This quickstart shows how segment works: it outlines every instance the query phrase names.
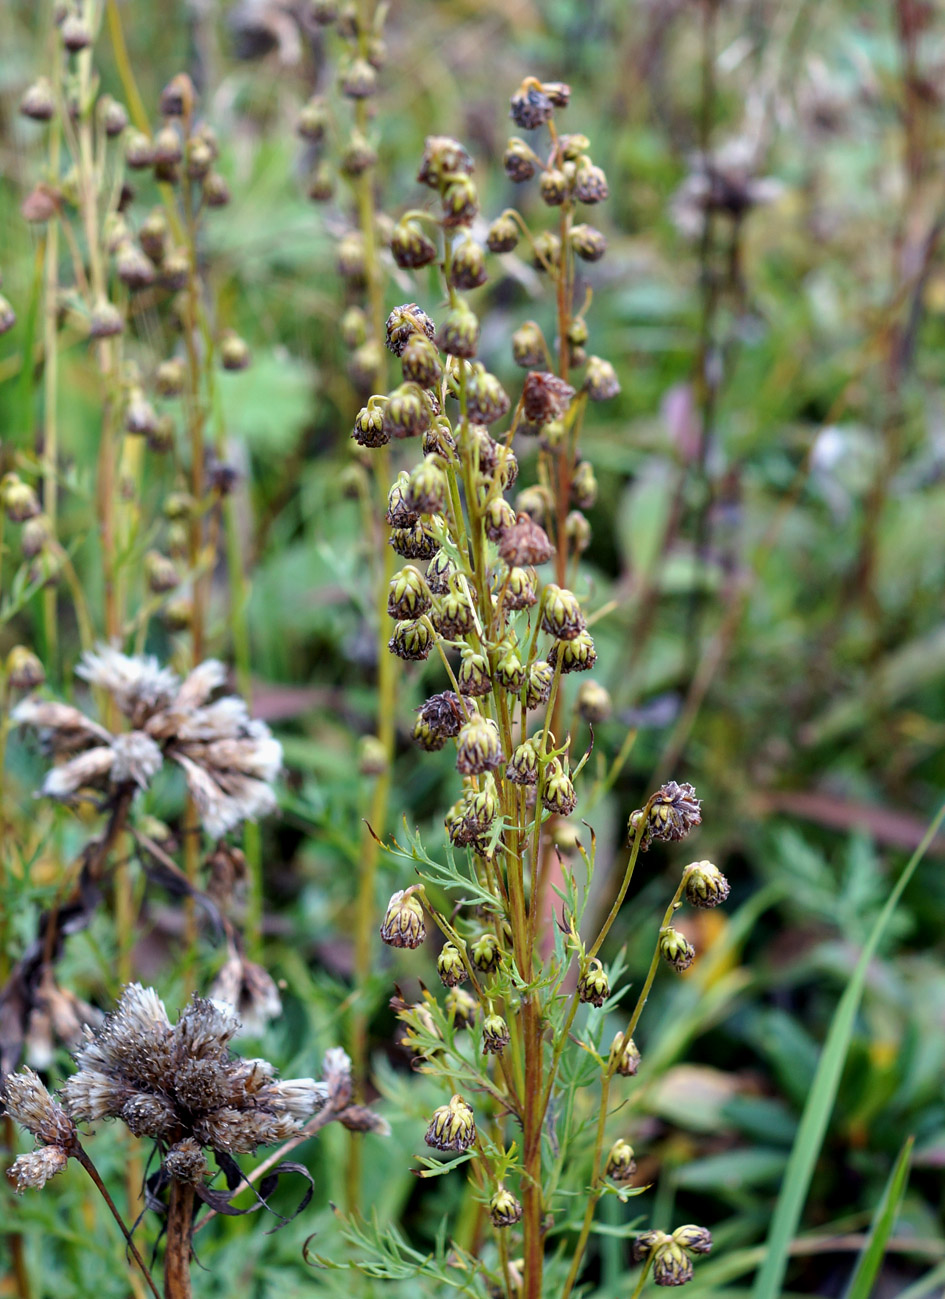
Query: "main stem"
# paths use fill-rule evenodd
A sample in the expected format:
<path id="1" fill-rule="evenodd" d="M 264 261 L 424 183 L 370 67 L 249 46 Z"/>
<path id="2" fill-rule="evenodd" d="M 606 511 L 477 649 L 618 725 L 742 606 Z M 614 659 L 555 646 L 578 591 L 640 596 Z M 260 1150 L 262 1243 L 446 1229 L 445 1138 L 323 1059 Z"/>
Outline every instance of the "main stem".
<path id="1" fill-rule="evenodd" d="M 190 1263 L 194 1192 L 193 1186 L 174 1179 L 171 1183 L 168 1206 L 164 1274 L 164 1299 L 191 1299 Z"/>

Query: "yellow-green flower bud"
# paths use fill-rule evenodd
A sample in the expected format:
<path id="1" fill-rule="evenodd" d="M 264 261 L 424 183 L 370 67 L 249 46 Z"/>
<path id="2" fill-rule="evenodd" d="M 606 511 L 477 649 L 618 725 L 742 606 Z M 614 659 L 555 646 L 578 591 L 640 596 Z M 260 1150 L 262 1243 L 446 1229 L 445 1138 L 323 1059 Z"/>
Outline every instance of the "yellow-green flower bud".
<path id="1" fill-rule="evenodd" d="M 313 202 L 328 202 L 334 194 L 335 184 L 334 175 L 330 163 L 323 159 L 317 163 L 308 180 L 306 189 L 307 197 Z"/>
<path id="2" fill-rule="evenodd" d="M 624 1139 L 618 1139 L 613 1145 L 609 1153 L 605 1167 L 605 1176 L 617 1183 L 623 1183 L 629 1181 L 636 1171 L 636 1164 L 632 1147 Z"/>
<path id="3" fill-rule="evenodd" d="M 362 308 L 352 304 L 345 310 L 340 323 L 340 330 L 342 341 L 345 347 L 352 350 L 362 345 L 367 341 L 368 333 L 368 323 L 366 314 Z"/>
<path id="4" fill-rule="evenodd" d="M 508 577 L 504 587 L 504 603 L 506 608 L 510 610 L 518 610 L 533 606 L 537 601 L 537 595 L 535 590 L 534 575 L 524 568 L 518 567 L 512 567 L 509 571 Z"/>
<path id="5" fill-rule="evenodd" d="M 590 634 L 585 630 L 570 640 L 556 640 L 549 651 L 547 658 L 552 669 L 556 666 L 559 654 L 561 658 L 561 672 L 565 674 L 577 671 L 589 671 L 596 661 L 597 654 Z"/>
<path id="6" fill-rule="evenodd" d="M 43 684 L 45 677 L 45 671 L 41 662 L 34 652 L 22 645 L 16 645 L 11 649 L 6 658 L 5 669 L 10 688 L 20 690 L 32 690 Z"/>
<path id="7" fill-rule="evenodd" d="M 352 285 L 364 283 L 366 271 L 365 253 L 363 235 L 358 231 L 349 231 L 340 238 L 336 250 L 336 265 L 339 274 Z"/>
<path id="8" fill-rule="evenodd" d="M 559 237 L 550 231 L 545 231 L 540 233 L 535 237 L 531 262 L 532 267 L 541 272 L 555 272 L 560 265 L 561 249 L 561 243 Z"/>
<path id="9" fill-rule="evenodd" d="M 413 335 L 402 351 L 401 357 L 404 379 L 414 383 L 425 389 L 430 388 L 439 381 L 442 374 L 442 364 L 436 344 L 424 334 L 417 333 Z"/>
<path id="10" fill-rule="evenodd" d="M 532 664 L 529 668 L 525 699 L 526 710 L 534 710 L 549 700 L 554 674 L 553 664 L 540 660 Z"/>
<path id="11" fill-rule="evenodd" d="M 482 247 L 472 239 L 467 238 L 453 247 L 449 268 L 449 282 L 455 288 L 465 291 L 480 287 L 487 279 L 485 259 Z"/>
<path id="12" fill-rule="evenodd" d="M 351 179 L 362 175 L 377 163 L 378 155 L 376 150 L 361 131 L 354 129 L 342 151 L 340 159 L 340 172 Z"/>
<path id="13" fill-rule="evenodd" d="M 541 628 L 559 640 L 574 640 L 586 626 L 586 620 L 581 610 L 579 601 L 573 593 L 550 582 L 545 587 L 542 594 L 541 609 Z"/>
<path id="14" fill-rule="evenodd" d="M 442 192 L 443 225 L 450 227 L 471 224 L 479 211 L 478 196 L 475 184 L 468 175 L 457 175 L 447 182 Z"/>
<path id="15" fill-rule="evenodd" d="M 664 1232 L 660 1230 L 649 1230 L 638 1235 L 633 1243 L 632 1254 L 635 1262 L 644 1262 L 652 1255 L 653 1251 L 669 1241 L 670 1237 Z"/>
<path id="16" fill-rule="evenodd" d="M 389 765 L 385 746 L 377 736 L 366 735 L 359 738 L 357 754 L 358 771 L 360 775 L 367 777 L 376 777 L 385 773 Z"/>
<path id="17" fill-rule="evenodd" d="M 488 230 L 486 240 L 487 246 L 491 252 L 498 254 L 510 252 L 517 246 L 520 238 L 520 232 L 518 224 L 512 215 L 508 213 L 504 213 L 493 221 Z"/>
<path id="18" fill-rule="evenodd" d="M 584 553 L 591 541 L 591 530 L 590 525 L 585 515 L 578 510 L 573 510 L 568 513 L 565 522 L 565 535 L 570 545 L 577 554 Z"/>
<path id="19" fill-rule="evenodd" d="M 607 720 L 612 710 L 612 702 L 610 694 L 604 687 L 593 681 L 587 681 L 582 683 L 578 691 L 576 704 L 579 715 L 586 721 L 590 723 L 600 723 Z"/>
<path id="20" fill-rule="evenodd" d="M 184 631 L 190 628 L 193 622 L 193 605 L 191 600 L 183 596 L 169 601 L 164 605 L 162 616 L 164 623 L 168 630 L 174 632 Z"/>
<path id="21" fill-rule="evenodd" d="M 422 717 L 418 717 L 413 729 L 412 736 L 415 742 L 427 752 L 437 752 L 445 746 L 447 737 L 437 732 L 433 726 Z M 449 828 L 449 819 L 446 824 Z"/>
<path id="22" fill-rule="evenodd" d="M 424 231 L 418 222 L 411 218 L 402 218 L 395 226 L 391 237 L 390 246 L 393 257 L 397 265 L 405 269 L 415 269 L 431 264 L 437 259 L 437 245 Z"/>
<path id="23" fill-rule="evenodd" d="M 464 301 L 460 300 L 446 316 L 437 334 L 437 341 L 440 349 L 448 354 L 464 359 L 471 359 L 475 356 L 478 347 L 480 326 L 477 316 Z"/>
<path id="24" fill-rule="evenodd" d="M 553 814 L 566 817 L 574 811 L 577 801 L 572 781 L 558 758 L 554 758 L 544 767 L 541 794 L 543 808 Z"/>
<path id="25" fill-rule="evenodd" d="M 384 428 L 392 437 L 399 438 L 419 436 L 430 426 L 431 412 L 430 404 L 423 389 L 415 383 L 403 383 L 392 391 L 384 408 Z"/>
<path id="26" fill-rule="evenodd" d="M 501 650 L 494 669 L 493 676 L 494 681 L 503 689 L 511 693 L 518 693 L 523 687 L 526 675 L 526 671 L 515 646 L 505 646 Z"/>
<path id="27" fill-rule="evenodd" d="M 153 154 L 154 164 L 156 168 L 168 169 L 163 172 L 171 180 L 170 169 L 175 168 L 181 161 L 183 157 L 183 148 L 180 135 L 173 126 L 167 125 L 156 133 L 153 143 Z"/>
<path id="28" fill-rule="evenodd" d="M 448 990 L 444 1002 L 444 1008 L 448 1016 L 460 1026 L 467 1026 L 473 1022 L 479 1009 L 479 1005 L 475 998 L 461 986 L 457 986 Z"/>
<path id="29" fill-rule="evenodd" d="M 455 571 L 454 565 L 444 551 L 438 550 L 429 563 L 426 575 L 431 591 L 435 594 L 444 594 L 450 589 L 449 578 Z"/>
<path id="30" fill-rule="evenodd" d="M 183 361 L 178 358 L 170 358 L 160 363 L 157 369 L 155 377 L 155 389 L 161 397 L 177 397 L 183 392 L 186 378 L 186 374 Z"/>
<path id="31" fill-rule="evenodd" d="M 459 733 L 457 744 L 457 770 L 464 775 L 479 775 L 497 768 L 504 760 L 498 728 L 494 722 L 475 713 L 462 727 Z"/>
<path id="32" fill-rule="evenodd" d="M 672 1239 L 653 1250 L 652 1274 L 655 1284 L 664 1287 L 675 1287 L 688 1283 L 693 1277 L 693 1264 L 681 1245 Z"/>
<path id="33" fill-rule="evenodd" d="M 713 1242 L 711 1234 L 706 1228 L 692 1224 L 687 1224 L 674 1230 L 671 1237 L 677 1244 L 691 1253 L 699 1255 L 704 1255 L 711 1252 Z"/>
<path id="34" fill-rule="evenodd" d="M 458 683 L 461 694 L 472 697 L 485 695 L 492 691 L 492 683 L 488 663 L 484 656 L 471 650 L 463 650 L 458 675 Z"/>
<path id="35" fill-rule="evenodd" d="M 602 232 L 587 224 L 577 224 L 572 227 L 569 234 L 570 241 L 575 254 L 582 259 L 589 262 L 595 262 L 601 259 L 606 251 L 607 243 L 606 239 Z"/>
<path id="36" fill-rule="evenodd" d="M 598 485 L 593 468 L 590 461 L 581 461 L 576 465 L 571 484 L 571 502 L 577 508 L 583 510 L 592 508 L 596 502 L 598 494 Z"/>
<path id="37" fill-rule="evenodd" d="M 352 438 L 359 445 L 364 447 L 373 448 L 384 445 L 390 441 L 391 435 L 385 427 L 383 410 L 376 408 L 363 407 L 356 417 L 352 431 Z"/>
<path id="38" fill-rule="evenodd" d="M 540 196 L 545 204 L 551 206 L 561 206 L 567 197 L 568 189 L 567 180 L 563 172 L 556 168 L 553 168 L 542 172 L 539 183 Z"/>
<path id="39" fill-rule="evenodd" d="M 663 960 L 678 972 L 684 971 L 691 966 L 695 955 L 695 950 L 683 934 L 671 926 L 661 931 L 659 941 L 659 952 Z"/>
<path id="40" fill-rule="evenodd" d="M 180 579 L 176 567 L 171 560 L 157 551 L 153 550 L 145 554 L 144 564 L 145 574 L 149 589 L 154 593 L 162 594 L 175 589 L 179 585 Z"/>
<path id="41" fill-rule="evenodd" d="M 498 967 L 501 955 L 498 939 L 491 933 L 487 932 L 482 934 L 471 944 L 470 955 L 473 966 L 483 974 L 493 973 Z M 484 1030 L 489 1023 L 489 1018 L 500 1018 L 496 1016 L 487 1018 L 484 1024 Z"/>
<path id="42" fill-rule="evenodd" d="M 696 907 L 705 909 L 714 907 L 726 901 L 730 893 L 730 885 L 727 879 L 715 865 L 708 861 L 699 861 L 688 867 L 685 891 L 685 895 L 690 904 Z"/>
<path id="43" fill-rule="evenodd" d="M 490 373 L 481 365 L 476 365 L 468 375 L 466 387 L 468 419 L 474 423 L 485 425 L 491 424 L 504 417 L 511 405 L 510 398 L 495 375 Z"/>
<path id="44" fill-rule="evenodd" d="M 470 1148 L 476 1142 L 476 1129 L 473 1111 L 460 1095 L 455 1094 L 448 1104 L 435 1110 L 431 1123 L 425 1135 L 425 1142 L 437 1150 L 462 1152 Z"/>
<path id="45" fill-rule="evenodd" d="M 506 769 L 506 777 L 510 782 L 525 786 L 534 786 L 537 782 L 539 766 L 538 755 L 538 750 L 533 740 L 526 739 L 515 748 Z"/>
<path id="46" fill-rule="evenodd" d="M 194 180 L 202 180 L 209 172 L 214 160 L 214 151 L 206 140 L 200 137 L 193 137 L 187 141 L 185 148 L 185 168 L 188 178 Z"/>
<path id="47" fill-rule="evenodd" d="M 422 661 L 427 658 L 435 642 L 434 632 L 425 618 L 400 621 L 396 624 L 393 635 L 387 644 L 391 653 L 406 661 Z"/>
<path id="48" fill-rule="evenodd" d="M 428 515 L 440 514 L 445 510 L 449 491 L 446 475 L 433 457 L 427 457 L 410 472 L 406 493 L 407 506 L 415 513 Z"/>
<path id="49" fill-rule="evenodd" d="M 432 596 L 425 577 L 415 566 L 407 565 L 390 582 L 387 607 L 389 615 L 396 620 L 400 620 L 420 617 L 429 610 L 432 602 Z"/>
<path id="50" fill-rule="evenodd" d="M 535 321 L 527 321 L 512 334 L 512 349 L 514 361 L 523 368 L 532 368 L 546 363 L 548 352 L 540 326 Z"/>
<path id="51" fill-rule="evenodd" d="M 351 60 L 341 75 L 340 82 L 342 91 L 347 97 L 355 99 L 363 99 L 368 98 L 375 94 L 377 85 L 377 74 L 375 69 L 367 59 L 357 57 Z"/>
<path id="52" fill-rule="evenodd" d="M 148 136 L 138 131 L 132 131 L 125 138 L 125 161 L 128 167 L 135 170 L 141 170 L 152 166 L 154 161 L 154 153 L 152 143 Z"/>
<path id="53" fill-rule="evenodd" d="M 610 362 L 594 355 L 587 358 L 587 367 L 585 376 L 584 387 L 590 399 L 594 401 L 601 401 L 610 399 L 617 395 L 621 389 L 614 368 Z"/>
<path id="54" fill-rule="evenodd" d="M 489 1203 L 489 1211 L 492 1224 L 497 1228 L 505 1228 L 517 1224 L 523 1216 L 523 1207 L 517 1198 L 503 1186 L 500 1186 L 492 1196 Z"/>
<path id="55" fill-rule="evenodd" d="M 325 101 L 320 97 L 313 97 L 301 108 L 296 121 L 296 131 L 299 136 L 313 143 L 318 143 L 324 138 L 327 128 L 329 119 Z"/>
<path id="56" fill-rule="evenodd" d="M 384 943 L 393 947 L 414 949 L 421 945 L 426 935 L 423 911 L 419 898 L 413 892 L 400 890 L 394 893 L 390 898 L 380 935 Z"/>
<path id="57" fill-rule="evenodd" d="M 24 482 L 13 472 L 6 474 L 0 484 L 0 497 L 6 516 L 10 522 L 20 524 L 40 514 L 40 504 L 35 490 L 28 484 Z"/>
<path id="58" fill-rule="evenodd" d="M 635 1076 L 638 1070 L 641 1059 L 640 1052 L 632 1038 L 627 1038 L 622 1032 L 618 1032 L 615 1036 L 611 1045 L 609 1056 L 609 1064 L 617 1074 L 627 1077 Z"/>
<path id="59" fill-rule="evenodd" d="M 249 348 L 245 341 L 233 331 L 227 331 L 222 338 L 220 344 L 220 357 L 222 368 L 227 371 L 234 372 L 245 370 L 250 365 L 251 357 Z"/>
<path id="60" fill-rule="evenodd" d="M 503 158 L 503 167 L 508 178 L 515 183 L 521 183 L 532 179 L 539 163 L 534 153 L 524 141 L 517 137 L 510 137 Z"/>
<path id="61" fill-rule="evenodd" d="M 449 640 L 458 640 L 471 632 L 474 626 L 473 609 L 465 595 L 455 591 L 448 591 L 445 595 L 436 597 L 433 605 L 432 620 L 439 634 Z"/>
<path id="62" fill-rule="evenodd" d="M 447 177 L 455 175 L 470 175 L 474 169 L 471 157 L 461 143 L 450 137 L 442 136 L 428 136 L 425 141 L 423 156 L 417 178 L 419 182 L 435 189 L 439 188 Z"/>
<path id="63" fill-rule="evenodd" d="M 507 501 L 502 497 L 493 497 L 487 502 L 483 515 L 483 520 L 487 537 L 492 541 L 497 541 L 505 530 L 513 525 L 515 521 L 515 513 Z"/>
<path id="64" fill-rule="evenodd" d="M 459 949 L 452 942 L 447 942 L 440 951 L 437 961 L 437 970 L 443 984 L 449 988 L 457 986 L 469 977 Z"/>
<path id="65" fill-rule="evenodd" d="M 583 1003 L 601 1007 L 606 999 L 610 996 L 610 987 L 608 978 L 599 960 L 593 957 L 582 972 L 577 985 L 578 1000 Z"/>

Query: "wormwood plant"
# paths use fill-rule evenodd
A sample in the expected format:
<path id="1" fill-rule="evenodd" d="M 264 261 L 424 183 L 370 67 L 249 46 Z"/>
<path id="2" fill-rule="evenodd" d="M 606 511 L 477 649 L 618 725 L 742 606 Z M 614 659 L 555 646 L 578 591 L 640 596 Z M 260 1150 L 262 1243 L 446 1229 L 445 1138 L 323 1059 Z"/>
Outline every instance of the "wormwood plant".
<path id="1" fill-rule="evenodd" d="M 589 934 L 585 922 L 596 844 L 569 827 L 586 758 L 576 756 L 569 727 L 580 717 L 593 724 L 609 712 L 608 693 L 590 681 L 566 699 L 565 678 L 594 667 L 595 651 L 578 563 L 591 534 L 584 512 L 597 492 L 592 466 L 580 454 L 580 432 L 588 403 L 608 399 L 620 389 L 611 363 L 586 351 L 588 331 L 578 265 L 604 255 L 605 236 L 578 216 L 607 197 L 607 182 L 583 135 L 559 133 L 554 112 L 568 106 L 569 88 L 528 78 L 511 99 L 512 120 L 524 132 L 546 131 L 546 149 L 514 136 L 504 155 L 505 174 L 522 184 L 536 178 L 542 203 L 558 212 L 557 229 L 535 231 L 518 210 L 508 209 L 487 227 L 486 248 L 501 256 L 525 240 L 533 266 L 554 285 L 558 336 L 553 352 L 537 323 L 529 321 L 513 335 L 513 355 L 527 373 L 516 404 L 478 358 L 480 322 L 466 295 L 487 279 L 486 249 L 470 234 L 480 210 L 471 157 L 457 140 L 428 137 L 417 179 L 436 194 L 436 206 L 411 209 L 395 225 L 390 248 L 399 267 L 438 267 L 447 301 L 437 321 L 413 301 L 390 312 L 385 339 L 402 366 L 403 383 L 370 398 L 355 420 L 353 439 L 367 449 L 418 438 L 423 458 L 398 474 L 388 495 L 389 544 L 407 563 L 389 584 L 390 653 L 411 664 L 437 655 L 448 686 L 421 705 L 412 735 L 421 748 L 435 751 L 454 741 L 461 790 L 445 819 L 448 843 L 443 859 L 427 851 L 417 834 L 387 845 L 394 856 L 415 863 L 422 881 L 398 890 L 390 900 L 380 936 L 393 947 L 417 948 L 430 919 L 445 939 L 436 963 L 446 996 L 394 1001 L 418 1068 L 442 1080 L 451 1097 L 432 1115 L 425 1142 L 436 1150 L 461 1156 L 448 1164 L 423 1158 L 421 1176 L 433 1177 L 466 1163 L 481 1219 L 472 1244 L 419 1266 L 449 1286 L 536 1298 L 544 1292 L 567 1298 L 582 1275 L 596 1208 L 603 1195 L 633 1198 L 634 1153 L 626 1132 L 613 1139 L 610 1120 L 641 1060 L 633 1038 L 660 962 L 682 972 L 692 963 L 695 950 L 671 921 L 682 903 L 711 908 L 729 895 L 726 878 L 708 861 L 687 865 L 662 919 L 650 967 L 631 1011 L 621 1010 L 620 961 L 606 969 L 601 950 L 628 892 L 639 855 L 655 840 L 681 840 L 702 818 L 693 787 L 671 780 L 630 817 L 630 851 L 618 893 L 604 923 Z M 641 1291 L 650 1272 L 658 1285 L 680 1285 L 692 1277 L 692 1257 L 712 1247 L 707 1230 L 688 1226 L 642 1233 L 634 1241 Z M 365 1251 L 360 1264 L 375 1275 L 409 1275 L 398 1236 L 350 1225 L 350 1233 Z M 534 482 L 507 500 L 529 446 L 537 446 Z M 606 1012 L 620 1013 L 623 1025 L 608 1045 L 603 1040 Z"/>

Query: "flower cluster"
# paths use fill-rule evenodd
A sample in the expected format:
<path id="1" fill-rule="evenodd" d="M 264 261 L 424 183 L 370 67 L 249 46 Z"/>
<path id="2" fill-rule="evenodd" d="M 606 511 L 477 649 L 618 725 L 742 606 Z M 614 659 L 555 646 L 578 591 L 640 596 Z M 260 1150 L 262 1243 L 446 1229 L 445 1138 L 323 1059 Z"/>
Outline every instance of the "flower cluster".
<path id="1" fill-rule="evenodd" d="M 206 831 L 216 838 L 275 809 L 273 785 L 282 764 L 281 748 L 264 723 L 250 718 L 245 703 L 237 696 L 212 697 L 224 685 L 226 674 L 223 664 L 207 659 L 182 680 L 152 657 L 130 657 L 106 645 L 84 655 L 76 673 L 92 686 L 105 692 L 128 722 L 129 729 L 114 734 L 73 706 L 28 696 L 11 713 L 14 723 L 37 728 L 49 753 L 63 761 L 49 771 L 39 792 L 43 796 L 70 802 L 87 790 L 103 791 L 109 798 L 124 790 L 146 789 L 166 759 L 180 765 Z"/>

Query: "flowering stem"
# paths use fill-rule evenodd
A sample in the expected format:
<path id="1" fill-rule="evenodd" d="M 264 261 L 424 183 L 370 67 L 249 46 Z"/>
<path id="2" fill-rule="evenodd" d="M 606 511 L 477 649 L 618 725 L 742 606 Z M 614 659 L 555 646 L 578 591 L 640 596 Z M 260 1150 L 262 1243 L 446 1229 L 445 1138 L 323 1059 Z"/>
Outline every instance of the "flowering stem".
<path id="1" fill-rule="evenodd" d="M 629 1040 L 633 1035 L 651 990 L 660 961 L 659 936 L 644 984 L 624 1034 L 624 1041 Z M 683 876 L 671 901 L 665 912 L 660 928 L 660 935 L 669 925 L 676 910 L 685 887 L 689 874 L 688 869 Z M 617 1059 L 613 1059 L 612 1066 L 616 1067 Z"/>
<path id="2" fill-rule="evenodd" d="M 561 1298 L 568 1299 L 578 1276 L 589 1237 L 595 1211 L 602 1194 L 600 1186 L 601 1176 L 600 1168 L 608 1109 L 611 1074 L 605 1071 L 602 1081 L 602 1089 L 593 1161 L 594 1173 L 594 1185 L 589 1195 L 581 1230 L 574 1252 L 572 1262 Z"/>
<path id="3" fill-rule="evenodd" d="M 192 1227 L 194 1200 L 194 1186 L 173 1178 L 170 1185 L 167 1217 L 164 1274 L 164 1299 L 190 1299 L 191 1293 L 190 1266 Z"/>
<path id="4" fill-rule="evenodd" d="M 643 810 L 643 815 L 634 835 L 630 855 L 620 890 L 597 938 L 587 954 L 589 959 L 595 957 L 600 949 L 609 931 L 616 919 L 627 893 L 639 854 L 647 819 L 656 796 L 653 796 Z"/>
<path id="5" fill-rule="evenodd" d="M 161 1298 L 148 1269 L 135 1245 L 131 1235 L 91 1159 L 77 1142 L 75 1146 L 70 1152 L 85 1169 L 101 1195 L 124 1236 L 128 1250 L 140 1269 L 149 1287 L 156 1299 Z"/>

